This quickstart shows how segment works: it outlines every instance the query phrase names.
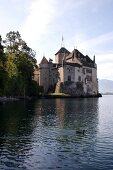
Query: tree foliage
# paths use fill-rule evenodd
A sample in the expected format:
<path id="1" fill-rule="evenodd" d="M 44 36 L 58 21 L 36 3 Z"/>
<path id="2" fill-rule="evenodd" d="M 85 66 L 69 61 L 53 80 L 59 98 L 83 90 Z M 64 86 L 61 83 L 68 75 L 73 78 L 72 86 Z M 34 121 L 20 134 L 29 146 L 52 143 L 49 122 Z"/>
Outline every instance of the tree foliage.
<path id="1" fill-rule="evenodd" d="M 37 83 L 33 81 L 33 76 L 34 70 L 36 66 L 36 61 L 35 57 L 36 53 L 29 47 L 28 46 L 26 42 L 22 40 L 20 33 L 17 31 L 18 32 L 12 31 L 10 31 L 10 32 L 6 34 L 6 37 L 4 41 L 2 41 L 2 37 L 0 35 L 0 95 L 15 96 L 32 96 L 37 95 L 40 91 L 40 87 L 38 87 Z M 5 52 L 3 52 L 3 47 L 2 43 L 4 44 Z"/>

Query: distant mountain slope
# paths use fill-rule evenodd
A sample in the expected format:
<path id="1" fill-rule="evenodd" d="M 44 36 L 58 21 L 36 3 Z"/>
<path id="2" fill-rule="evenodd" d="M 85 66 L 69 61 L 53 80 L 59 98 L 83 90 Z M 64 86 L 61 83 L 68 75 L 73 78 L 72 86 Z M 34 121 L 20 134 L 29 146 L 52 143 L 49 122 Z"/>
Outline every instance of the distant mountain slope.
<path id="1" fill-rule="evenodd" d="M 111 80 L 103 79 L 98 81 L 99 83 L 99 92 L 101 93 L 105 93 L 110 92 L 108 93 L 113 93 L 113 81 Z"/>

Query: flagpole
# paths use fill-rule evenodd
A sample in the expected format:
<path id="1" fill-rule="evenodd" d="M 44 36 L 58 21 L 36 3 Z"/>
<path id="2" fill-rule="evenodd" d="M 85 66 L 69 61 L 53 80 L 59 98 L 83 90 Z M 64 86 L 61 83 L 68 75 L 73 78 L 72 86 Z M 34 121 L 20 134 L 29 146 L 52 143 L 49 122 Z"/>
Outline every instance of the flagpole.
<path id="1" fill-rule="evenodd" d="M 62 34 L 62 38 L 61 47 L 64 47 L 64 39 Z"/>

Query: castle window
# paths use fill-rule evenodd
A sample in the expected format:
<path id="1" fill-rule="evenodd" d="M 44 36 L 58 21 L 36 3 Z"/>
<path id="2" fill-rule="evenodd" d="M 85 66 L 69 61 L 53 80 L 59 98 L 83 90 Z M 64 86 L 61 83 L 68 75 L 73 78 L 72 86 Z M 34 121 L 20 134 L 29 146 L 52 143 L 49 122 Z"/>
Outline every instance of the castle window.
<path id="1" fill-rule="evenodd" d="M 85 74 L 85 68 L 83 68 L 83 74 Z"/>
<path id="2" fill-rule="evenodd" d="M 78 76 L 78 81 L 81 82 L 81 76 Z"/>
<path id="3" fill-rule="evenodd" d="M 88 75 L 86 77 L 87 81 L 92 81 L 92 77 Z"/>
<path id="4" fill-rule="evenodd" d="M 68 76 L 68 80 L 66 81 L 71 81 L 71 76 Z"/>
<path id="5" fill-rule="evenodd" d="M 68 70 L 70 71 L 70 68 L 68 66 L 67 69 Z"/>
<path id="6" fill-rule="evenodd" d="M 86 62 L 86 58 L 82 59 L 85 61 L 83 62 Z"/>
<path id="7" fill-rule="evenodd" d="M 88 73 L 92 73 L 92 69 L 88 69 L 87 67 L 86 72 Z"/>

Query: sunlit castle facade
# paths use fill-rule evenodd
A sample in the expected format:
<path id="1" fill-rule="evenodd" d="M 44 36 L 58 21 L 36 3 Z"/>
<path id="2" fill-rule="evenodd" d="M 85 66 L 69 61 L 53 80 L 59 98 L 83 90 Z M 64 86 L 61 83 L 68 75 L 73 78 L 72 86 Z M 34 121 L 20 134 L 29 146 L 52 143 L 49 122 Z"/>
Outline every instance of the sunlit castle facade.
<path id="1" fill-rule="evenodd" d="M 87 54 L 85 57 L 81 52 L 80 52 L 76 49 L 75 49 L 71 52 L 69 52 L 66 48 L 62 47 L 61 48 L 55 55 L 55 62 L 54 64 L 50 58 L 49 62 L 45 57 L 43 57 L 41 62 L 39 65 L 37 70 L 36 71 L 35 69 L 34 78 L 41 87 L 42 85 L 45 93 L 53 92 L 60 93 L 64 93 L 69 94 L 73 96 L 78 96 L 97 95 L 98 93 L 98 89 L 97 70 L 97 66 L 95 62 L 95 55 L 92 61 Z"/>

